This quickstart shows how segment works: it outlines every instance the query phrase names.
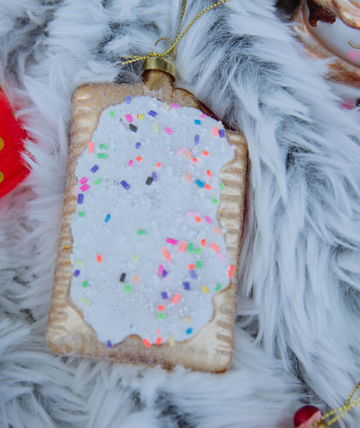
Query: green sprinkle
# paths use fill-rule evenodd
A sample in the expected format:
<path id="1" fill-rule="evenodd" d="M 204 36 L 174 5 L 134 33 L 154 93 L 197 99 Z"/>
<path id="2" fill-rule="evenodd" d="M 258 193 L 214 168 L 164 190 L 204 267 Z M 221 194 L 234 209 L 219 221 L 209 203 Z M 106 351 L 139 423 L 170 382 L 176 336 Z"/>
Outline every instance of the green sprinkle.
<path id="1" fill-rule="evenodd" d="M 193 251 L 193 243 L 189 243 L 188 248 L 189 253 L 192 253 Z"/>
<path id="2" fill-rule="evenodd" d="M 154 133 L 158 133 L 158 124 L 156 123 L 154 123 L 153 127 Z"/>
<path id="3" fill-rule="evenodd" d="M 216 198 L 212 198 L 211 200 L 214 204 L 218 204 L 218 200 Z"/>
<path id="4" fill-rule="evenodd" d="M 221 290 L 222 286 L 221 284 L 218 284 L 216 288 L 216 290 L 217 292 Z"/>
<path id="5" fill-rule="evenodd" d="M 101 149 L 107 149 L 108 147 L 104 144 L 100 144 L 99 147 Z"/>
<path id="6" fill-rule="evenodd" d="M 82 284 L 82 287 L 85 288 L 89 285 L 88 281 L 84 281 Z"/>
<path id="7" fill-rule="evenodd" d="M 200 247 L 195 250 L 195 254 L 198 255 L 201 253 L 202 249 Z"/>
<path id="8" fill-rule="evenodd" d="M 85 298 L 81 298 L 81 301 L 85 304 L 89 306 L 90 304 L 90 302 Z"/>
<path id="9" fill-rule="evenodd" d="M 82 211 L 83 212 L 79 212 L 79 216 L 82 217 L 84 217 L 85 213 Z"/>
<path id="10" fill-rule="evenodd" d="M 101 179 L 97 179 L 94 183 L 96 184 L 94 185 L 97 185 L 101 183 Z"/>
<path id="11" fill-rule="evenodd" d="M 156 317 L 159 319 L 164 319 L 164 315 L 165 314 L 161 313 Z"/>
<path id="12" fill-rule="evenodd" d="M 110 111 L 110 117 L 113 118 L 114 116 L 114 112 L 112 111 Z"/>
<path id="13" fill-rule="evenodd" d="M 219 186 L 222 191 L 225 187 L 223 183 L 220 183 Z"/>
<path id="14" fill-rule="evenodd" d="M 196 260 L 196 264 L 197 268 L 202 268 L 202 263 L 199 259 L 197 262 Z"/>
<path id="15" fill-rule="evenodd" d="M 146 233 L 146 231 L 144 230 L 138 230 L 137 233 L 137 235 L 145 235 Z"/>
<path id="16" fill-rule="evenodd" d="M 97 157 L 101 159 L 106 159 L 107 157 L 108 156 L 104 153 L 99 153 L 98 152 Z"/>
<path id="17" fill-rule="evenodd" d="M 129 284 L 126 284 L 125 287 L 125 291 L 126 293 L 130 292 L 131 289 Z"/>

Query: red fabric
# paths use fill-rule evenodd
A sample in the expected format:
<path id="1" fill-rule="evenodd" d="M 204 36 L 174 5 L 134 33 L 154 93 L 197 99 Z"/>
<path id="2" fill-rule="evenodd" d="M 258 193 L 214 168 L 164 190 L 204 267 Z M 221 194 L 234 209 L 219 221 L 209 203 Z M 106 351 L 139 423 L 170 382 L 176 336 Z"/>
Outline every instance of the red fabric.
<path id="1" fill-rule="evenodd" d="M 26 178 L 30 171 L 22 159 L 21 154 L 24 149 L 24 142 L 28 137 L 26 132 L 15 118 L 11 107 L 3 92 L 0 89 L 0 197 L 4 196 L 12 190 Z"/>

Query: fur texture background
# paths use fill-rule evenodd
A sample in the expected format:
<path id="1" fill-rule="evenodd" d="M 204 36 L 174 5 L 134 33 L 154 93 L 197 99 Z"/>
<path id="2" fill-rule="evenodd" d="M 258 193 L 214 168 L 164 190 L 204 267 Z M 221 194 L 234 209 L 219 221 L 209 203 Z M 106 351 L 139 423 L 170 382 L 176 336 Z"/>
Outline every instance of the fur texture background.
<path id="1" fill-rule="evenodd" d="M 148 427 L 210 428 L 229 427 L 291 427 L 294 411 L 304 403 L 317 404 L 324 412 L 343 404 L 353 387 L 360 379 L 360 226 L 360 129 L 358 111 L 341 111 L 337 99 L 324 79 L 325 64 L 307 59 L 301 46 L 294 40 L 290 28 L 278 18 L 271 0 L 232 0 L 201 17 L 178 46 L 177 63 L 179 74 L 176 84 L 191 91 L 229 125 L 244 131 L 248 141 L 251 166 L 239 289 L 235 355 L 231 370 L 221 375 L 193 373 L 180 367 L 172 372 L 55 356 L 45 348 L 44 335 L 50 297 L 66 170 L 71 94 L 78 85 L 91 82 L 139 82 L 141 64 L 121 68 L 121 55 L 151 52 L 158 37 L 175 38 L 180 12 L 180 0 L 0 0 L 0 82 L 9 97 L 18 107 L 33 141 L 28 143 L 32 173 L 24 183 L 0 202 L 0 427 L 45 427 Z M 184 20 L 185 27 L 197 13 L 214 2 L 208 0 L 189 0 Z M 357 427 L 360 423 L 360 410 L 353 409 L 338 426 Z"/>

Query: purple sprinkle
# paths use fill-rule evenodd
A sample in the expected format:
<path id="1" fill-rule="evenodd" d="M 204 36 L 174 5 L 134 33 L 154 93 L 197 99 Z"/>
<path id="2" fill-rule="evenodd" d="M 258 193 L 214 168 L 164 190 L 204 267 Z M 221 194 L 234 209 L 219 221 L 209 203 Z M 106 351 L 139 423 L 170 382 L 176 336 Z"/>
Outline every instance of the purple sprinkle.
<path id="1" fill-rule="evenodd" d="M 80 193 L 78 196 L 77 202 L 79 203 L 77 204 L 83 204 L 84 198 L 84 194 Z"/>
<path id="2" fill-rule="evenodd" d="M 130 104 L 131 102 L 131 97 L 128 95 L 126 95 L 125 100 L 127 104 Z"/>
<path id="3" fill-rule="evenodd" d="M 111 348 L 112 347 L 112 343 L 109 339 L 107 342 L 107 346 Z"/>
<path id="4" fill-rule="evenodd" d="M 73 275 L 74 277 L 78 277 L 80 273 L 80 271 L 79 270 L 75 270 Z"/>
<path id="5" fill-rule="evenodd" d="M 152 172 L 152 177 L 153 181 L 157 181 L 157 176 L 156 172 Z"/>
<path id="6" fill-rule="evenodd" d="M 196 279 L 197 277 L 195 270 L 190 270 L 190 274 L 193 279 Z"/>
<path id="7" fill-rule="evenodd" d="M 168 273 L 165 269 L 162 274 L 162 277 L 166 277 L 168 274 Z"/>
<path id="8" fill-rule="evenodd" d="M 121 184 L 123 187 L 124 188 L 127 190 L 131 187 L 129 185 L 126 181 L 122 180 L 124 181 L 121 181 Z"/>
<path id="9" fill-rule="evenodd" d="M 220 129 L 219 132 L 219 136 L 222 138 L 226 137 L 225 136 L 225 131 L 222 129 Z"/>
<path id="10" fill-rule="evenodd" d="M 156 112 L 152 110 L 151 110 L 147 113 L 153 117 L 156 117 L 157 116 L 157 112 Z"/>
<path id="11" fill-rule="evenodd" d="M 167 292 L 162 292 L 161 294 L 163 299 L 168 299 L 168 295 Z"/>
<path id="12" fill-rule="evenodd" d="M 186 290 L 190 290 L 190 283 L 188 282 L 184 282 L 183 285 L 184 285 L 184 289 Z"/>
<path id="13" fill-rule="evenodd" d="M 91 168 L 91 172 L 95 173 L 99 168 L 97 165 L 95 165 Z"/>
<path id="14" fill-rule="evenodd" d="M 138 141 L 135 145 L 135 148 L 138 149 L 141 147 L 141 143 L 139 142 Z"/>
<path id="15" fill-rule="evenodd" d="M 200 136 L 199 135 L 195 135 L 194 140 L 195 145 L 199 144 L 200 138 Z"/>

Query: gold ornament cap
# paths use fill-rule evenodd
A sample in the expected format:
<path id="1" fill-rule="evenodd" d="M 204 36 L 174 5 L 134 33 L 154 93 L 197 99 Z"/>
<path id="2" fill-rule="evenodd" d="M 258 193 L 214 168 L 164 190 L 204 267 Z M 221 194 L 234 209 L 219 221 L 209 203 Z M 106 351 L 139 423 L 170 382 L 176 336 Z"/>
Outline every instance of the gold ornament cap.
<path id="1" fill-rule="evenodd" d="M 165 72 L 171 75 L 175 80 L 176 78 L 176 67 L 173 61 L 172 61 L 167 58 L 154 56 L 154 57 L 147 58 L 144 63 L 144 65 L 143 72 L 147 70 L 156 70 Z"/>

